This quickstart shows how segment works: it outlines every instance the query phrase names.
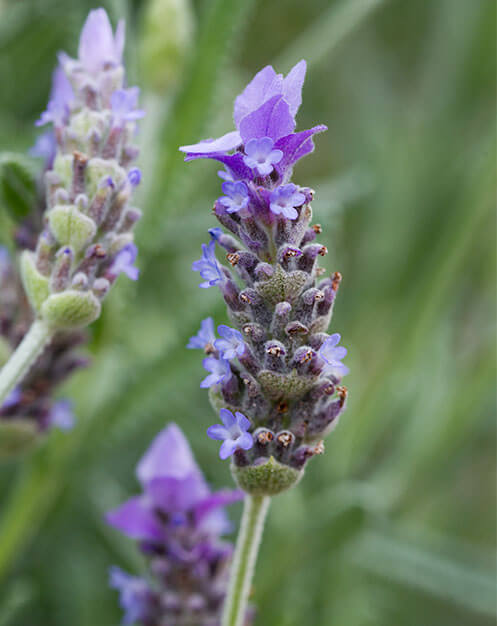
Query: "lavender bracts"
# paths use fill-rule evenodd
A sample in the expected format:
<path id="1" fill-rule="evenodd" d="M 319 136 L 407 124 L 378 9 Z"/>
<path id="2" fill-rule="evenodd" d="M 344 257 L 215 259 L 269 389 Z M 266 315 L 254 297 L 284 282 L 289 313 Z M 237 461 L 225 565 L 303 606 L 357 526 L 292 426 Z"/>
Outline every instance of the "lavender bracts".
<path id="1" fill-rule="evenodd" d="M 232 455 L 234 475 L 242 488 L 251 493 L 272 495 L 298 481 L 307 460 L 323 451 L 322 439 L 336 424 L 345 406 L 347 390 L 339 383 L 349 369 L 341 362 L 347 351 L 338 344 L 341 336 L 326 334 L 341 276 L 338 272 L 327 278 L 317 262 L 328 250 L 315 239 L 322 229 L 318 224 L 311 226 L 313 190 L 290 182 L 294 163 L 314 149 L 312 135 L 327 129 L 323 125 L 295 133 L 295 116 L 301 103 L 301 93 L 305 72 L 305 61 L 300 61 L 285 78 L 268 66 L 258 73 L 235 102 L 234 117 L 236 129 L 220 138 L 182 147 L 187 159 L 211 158 L 226 166 L 220 173 L 223 194 L 214 204 L 214 214 L 230 234 L 217 227 L 210 230 L 211 242 L 203 247 L 202 258 L 191 267 L 202 276 L 202 289 L 216 285 L 221 289 L 233 327 L 219 326 L 216 338 L 212 320 L 205 320 L 198 335 L 192 339 L 188 347 L 205 349 L 204 366 L 210 373 L 200 386 L 210 388 L 210 398 L 223 423 L 209 428 L 208 436 L 222 441 L 221 458 Z M 225 250 L 227 265 L 219 264 L 215 252 L 218 246 Z"/>
<path id="2" fill-rule="evenodd" d="M 133 189 L 140 179 L 139 169 L 129 167 L 138 152 L 132 143 L 137 121 L 144 113 L 137 108 L 138 88 L 123 88 L 125 79 L 122 58 L 124 42 L 124 23 L 120 22 L 114 35 L 105 10 L 98 9 L 90 13 L 81 34 L 78 59 L 74 60 L 62 53 L 59 58 L 60 63 L 54 74 L 54 83 L 47 110 L 41 115 L 38 125 L 53 124 L 53 130 L 36 148 L 37 154 L 44 156 L 49 169 L 45 172 L 46 208 L 43 231 L 39 236 L 35 252 L 24 252 L 21 262 L 23 282 L 31 304 L 37 316 L 54 329 L 82 327 L 95 320 L 100 314 L 101 302 L 120 272 L 136 280 L 137 271 L 133 264 L 136 254 L 132 231 L 141 211 L 129 205 Z M 55 153 L 50 138 L 55 138 Z"/>
<path id="3" fill-rule="evenodd" d="M 178 427 L 172 423 L 158 435 L 138 465 L 137 474 L 143 489 L 143 494 L 132 498 L 108 515 L 106 521 L 140 543 L 140 547 L 148 562 L 148 578 L 130 576 L 117 568 L 111 568 L 111 585 L 120 591 L 121 604 L 125 612 L 124 623 L 137 623 L 147 626 L 184 626 L 188 625 L 219 626 L 220 613 L 227 587 L 227 572 L 232 552 L 232 545 L 221 540 L 220 536 L 231 529 L 223 507 L 241 498 L 242 493 L 229 490 L 211 493 L 193 457 L 187 441 Z"/>

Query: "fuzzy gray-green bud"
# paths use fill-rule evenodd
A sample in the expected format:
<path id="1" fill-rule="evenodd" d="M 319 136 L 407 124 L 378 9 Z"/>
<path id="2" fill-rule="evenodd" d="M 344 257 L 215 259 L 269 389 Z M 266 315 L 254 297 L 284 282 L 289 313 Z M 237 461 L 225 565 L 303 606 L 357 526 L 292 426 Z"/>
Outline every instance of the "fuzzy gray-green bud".
<path id="1" fill-rule="evenodd" d="M 273 496 L 283 492 L 296 485 L 301 479 L 305 470 L 298 470 L 278 462 L 272 456 L 263 463 L 244 467 L 239 467 L 234 464 L 231 465 L 231 470 L 235 480 L 239 487 L 244 491 L 252 495 L 262 495 Z"/>

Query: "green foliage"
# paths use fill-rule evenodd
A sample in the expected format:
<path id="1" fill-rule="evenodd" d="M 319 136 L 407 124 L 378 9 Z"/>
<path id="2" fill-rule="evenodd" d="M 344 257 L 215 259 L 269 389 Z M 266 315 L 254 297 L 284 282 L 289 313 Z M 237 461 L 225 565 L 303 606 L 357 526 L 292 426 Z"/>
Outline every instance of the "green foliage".
<path id="1" fill-rule="evenodd" d="M 102 513 L 138 490 L 133 467 L 156 432 L 169 421 L 176 421 L 185 431 L 208 478 L 217 488 L 231 484 L 229 466 L 217 458 L 217 445 L 205 436 L 205 429 L 216 420 L 205 392 L 197 387 L 203 375 L 199 355 L 184 348 L 202 318 L 212 315 L 219 324 L 226 321 L 223 304 L 215 291 L 197 289 L 198 279 L 189 268 L 214 221 L 210 209 L 220 190 L 215 164 L 183 164 L 176 146 L 229 130 L 232 99 L 249 75 L 270 62 L 283 72 L 303 56 L 310 61 L 299 128 L 325 122 L 330 130 L 317 138 L 317 151 L 297 167 L 295 180 L 315 188 L 314 218 L 324 226 L 320 240 L 329 250 L 327 267 L 344 275 L 332 324 L 348 347 L 350 406 L 326 444 L 326 453 L 311 462 L 301 483 L 273 501 L 263 540 L 254 592 L 261 626 L 329 625 L 374 626 L 433 624 L 440 626 L 489 626 L 495 623 L 495 560 L 495 359 L 493 331 L 495 319 L 495 4 L 486 0 L 436 2 L 325 0 L 244 3 L 217 0 L 195 3 L 196 34 L 176 92 L 143 96 L 153 106 L 142 141 L 144 225 L 139 232 L 141 278 L 135 286 L 121 278 L 93 328 L 92 367 L 76 376 L 63 392 L 75 398 L 79 424 L 71 434 L 54 433 L 21 464 L 4 464 L 0 473 L 0 624 L 14 626 L 29 624 L 93 626 L 120 622 L 116 593 L 105 586 L 110 563 L 140 571 L 132 542 L 103 526 Z M 56 50 L 75 51 L 74 37 L 90 4 L 59 0 L 4 1 L 0 27 L 0 140 L 8 149 L 23 152 L 33 141 L 32 123 L 44 106 Z M 145 34 L 137 27 L 144 2 L 129 3 L 128 56 L 132 62 Z M 128 9 L 117 0 L 105 4 L 115 17 Z M 0 211 L 0 238 L 9 230 Z"/>
<path id="2" fill-rule="evenodd" d="M 37 196 L 36 191 L 36 169 L 32 161 L 22 155 L 11 153 L 0 153 L 0 210 L 5 210 L 16 221 L 20 221 L 29 214 L 35 204 Z"/>

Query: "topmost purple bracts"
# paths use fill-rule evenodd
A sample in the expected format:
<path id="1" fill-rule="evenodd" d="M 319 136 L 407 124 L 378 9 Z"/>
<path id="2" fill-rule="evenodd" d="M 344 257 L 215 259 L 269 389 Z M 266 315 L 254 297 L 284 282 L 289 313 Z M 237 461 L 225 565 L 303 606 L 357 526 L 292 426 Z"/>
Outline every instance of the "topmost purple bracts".
<path id="1" fill-rule="evenodd" d="M 188 347 L 205 349 L 204 367 L 209 373 L 200 386 L 210 388 L 211 403 L 220 411 L 221 423 L 209 428 L 208 436 L 222 441 L 221 458 L 232 456 L 235 476 L 241 487 L 252 493 L 275 494 L 298 481 L 308 459 L 323 451 L 322 439 L 335 425 L 345 405 L 347 390 L 339 383 L 348 370 L 342 362 L 347 350 L 339 345 L 340 335 L 327 335 L 334 301 L 341 278 L 339 272 L 324 278 L 325 270 L 318 266 L 318 260 L 328 250 L 314 240 L 321 231 L 319 224 L 311 226 L 313 190 L 290 182 L 294 163 L 314 149 L 313 135 L 327 129 L 322 125 L 295 133 L 295 116 L 301 103 L 301 93 L 306 66 L 301 60 L 285 78 L 268 66 L 259 72 L 235 101 L 234 118 L 236 129 L 220 138 L 182 147 L 187 161 L 207 157 L 221 162 L 226 168 L 220 173 L 223 194 L 213 206 L 219 222 L 232 234 L 225 234 L 221 228 L 210 229 L 211 242 L 203 247 L 202 258 L 193 264 L 193 269 L 200 272 L 202 289 L 216 285 L 221 289 L 234 328 L 220 325 L 215 333 L 213 319 L 204 320 L 201 330 Z M 216 257 L 217 246 L 223 248 L 228 266 L 219 263 Z"/>
<path id="2" fill-rule="evenodd" d="M 141 212 L 129 204 L 133 189 L 140 182 L 140 171 L 129 166 L 139 152 L 133 144 L 137 120 L 144 115 L 137 107 L 138 87 L 125 87 L 125 75 L 122 60 L 124 41 L 124 23 L 120 21 L 114 34 L 106 12 L 102 8 L 90 12 L 81 34 L 77 59 L 72 59 L 64 53 L 59 54 L 59 66 L 55 69 L 50 102 L 36 125 L 52 124 L 52 128 L 36 148 L 36 154 L 44 156 L 47 170 L 45 174 L 46 200 L 45 227 L 39 238 L 35 252 L 24 252 L 21 262 L 23 282 L 31 304 L 37 315 L 55 329 L 85 326 L 99 316 L 101 301 L 120 272 L 136 280 L 139 271 L 133 265 L 136 255 L 132 229 Z"/>

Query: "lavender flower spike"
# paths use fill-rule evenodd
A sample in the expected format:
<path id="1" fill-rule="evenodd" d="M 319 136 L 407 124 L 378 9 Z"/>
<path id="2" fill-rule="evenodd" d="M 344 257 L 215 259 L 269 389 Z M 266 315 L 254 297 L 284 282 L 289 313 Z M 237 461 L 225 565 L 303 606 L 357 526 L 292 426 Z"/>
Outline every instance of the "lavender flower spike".
<path id="1" fill-rule="evenodd" d="M 137 466 L 137 475 L 144 493 L 132 498 L 106 516 L 108 523 L 139 542 L 139 547 L 147 562 L 147 578 L 132 576 L 113 566 L 110 573 L 110 584 L 120 592 L 120 600 L 124 613 L 124 623 L 137 623 L 143 626 L 158 626 L 162 624 L 219 624 L 222 604 L 226 593 L 227 578 L 232 552 L 232 545 L 220 539 L 231 528 L 224 507 L 242 498 L 241 492 L 225 490 L 211 493 L 194 459 L 187 441 L 178 427 L 172 423 L 157 436 Z"/>
<path id="2" fill-rule="evenodd" d="M 338 345 L 340 334 L 327 334 L 341 277 L 337 271 L 328 276 L 318 261 L 328 250 L 316 241 L 322 227 L 311 224 L 313 189 L 290 182 L 293 166 L 314 149 L 313 135 L 326 129 L 321 125 L 297 132 L 295 118 L 302 101 L 301 95 L 306 66 L 302 60 L 284 77 L 269 66 L 259 72 L 236 99 L 233 114 L 236 130 L 220 138 L 180 148 L 188 161 L 200 158 L 215 159 L 224 165 L 222 194 L 215 203 L 214 212 L 225 232 L 217 231 L 194 268 L 200 270 L 205 282 L 204 287 L 219 283 L 232 326 L 218 326 L 219 338 L 214 341 L 215 350 L 202 363 L 211 373 L 200 385 L 210 387 L 209 398 L 216 411 L 220 409 L 224 425 L 212 426 L 208 436 L 223 440 L 221 458 L 231 457 L 232 472 L 239 485 L 251 495 L 273 495 L 297 483 L 309 459 L 324 452 L 323 439 L 336 425 L 345 407 L 347 390 L 340 381 L 349 371 L 342 361 L 346 354 L 346 349 Z M 224 249 L 228 264 L 219 264 L 215 255 L 216 245 Z"/>

